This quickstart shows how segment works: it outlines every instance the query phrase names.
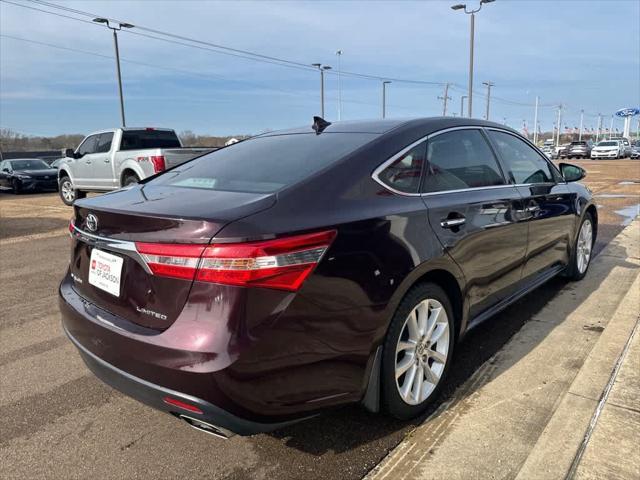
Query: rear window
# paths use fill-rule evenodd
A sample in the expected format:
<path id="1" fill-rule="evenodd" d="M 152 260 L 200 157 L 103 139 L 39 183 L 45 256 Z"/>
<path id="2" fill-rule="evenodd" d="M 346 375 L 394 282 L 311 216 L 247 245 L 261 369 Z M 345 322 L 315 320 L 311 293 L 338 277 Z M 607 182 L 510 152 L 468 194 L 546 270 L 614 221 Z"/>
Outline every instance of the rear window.
<path id="1" fill-rule="evenodd" d="M 586 142 L 582 141 L 574 141 L 576 142 L 571 142 L 571 145 L 586 145 Z"/>
<path id="2" fill-rule="evenodd" d="M 158 130 L 127 130 L 123 132 L 120 148 L 121 151 L 154 148 L 177 148 L 181 147 L 180 141 L 174 131 Z"/>
<path id="3" fill-rule="evenodd" d="M 149 184 L 213 190 L 258 193 L 272 193 L 297 182 L 326 167 L 374 139 L 378 135 L 362 133 L 325 133 L 320 135 L 310 134 L 277 135 L 258 137 L 238 143 L 211 153 L 173 169 L 149 182 Z"/>

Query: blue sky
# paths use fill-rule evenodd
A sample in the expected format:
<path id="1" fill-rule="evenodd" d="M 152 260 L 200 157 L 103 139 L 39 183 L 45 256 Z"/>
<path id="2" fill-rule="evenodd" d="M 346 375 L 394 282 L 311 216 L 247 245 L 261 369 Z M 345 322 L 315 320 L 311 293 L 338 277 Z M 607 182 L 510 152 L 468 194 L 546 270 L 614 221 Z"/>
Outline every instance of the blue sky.
<path id="1" fill-rule="evenodd" d="M 307 64 L 320 62 L 337 67 L 335 50 L 342 49 L 342 70 L 395 78 L 452 84 L 450 110 L 460 112 L 460 96 L 467 92 L 469 16 L 449 9 L 455 1 L 298 2 L 114 1 L 75 1 L 55 3 L 138 25 Z M 493 81 L 491 119 L 519 128 L 525 119 L 532 129 L 535 95 L 541 98 L 539 118 L 543 130 L 549 130 L 555 120 L 555 104 L 565 104 L 563 126 L 578 126 L 580 108 L 585 110 L 585 127 L 595 127 L 598 113 L 605 115 L 605 127 L 615 109 L 640 105 L 640 0 L 619 1 L 498 0 L 485 6 L 476 18 L 476 43 L 474 116 L 483 116 L 485 104 L 483 80 Z M 128 125 L 165 127 L 217 135 L 252 133 L 309 123 L 319 111 L 319 73 L 262 63 L 134 35 L 135 29 L 119 36 Z M 0 10 L 0 126 L 33 135 L 81 133 L 119 125 L 119 116 L 112 39 L 106 27 L 67 19 L 2 2 Z M 393 82 L 387 89 L 387 114 L 390 118 L 441 115 L 443 86 Z M 380 117 L 381 81 L 342 76 L 342 119 Z M 326 118 L 337 120 L 337 75 L 326 75 Z M 27 6 L 65 13 L 24 0 L 9 0 Z M 85 53 L 47 46 L 40 43 L 89 52 Z"/>

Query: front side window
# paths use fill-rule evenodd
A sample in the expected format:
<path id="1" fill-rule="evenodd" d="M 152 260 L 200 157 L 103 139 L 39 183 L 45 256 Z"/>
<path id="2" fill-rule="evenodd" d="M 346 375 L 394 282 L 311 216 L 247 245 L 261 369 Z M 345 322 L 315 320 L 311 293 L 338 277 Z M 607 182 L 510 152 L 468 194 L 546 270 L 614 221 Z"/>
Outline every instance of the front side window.
<path id="1" fill-rule="evenodd" d="M 92 135 L 88 137 L 83 142 L 78 149 L 78 153 L 82 155 L 91 154 L 96 152 L 96 146 L 99 135 Z"/>
<path id="2" fill-rule="evenodd" d="M 427 163 L 423 187 L 423 192 L 428 193 L 443 191 L 503 185 L 505 182 L 497 162 L 488 144 L 480 131 L 475 129 L 465 129 L 443 133 L 429 139 L 427 147 Z"/>
<path id="3" fill-rule="evenodd" d="M 426 142 L 423 142 L 402 155 L 378 174 L 378 179 L 386 185 L 395 190 L 405 193 L 419 193 L 420 181 L 425 160 Z"/>
<path id="4" fill-rule="evenodd" d="M 100 135 L 98 140 L 96 149 L 96 153 L 105 153 L 110 151 L 113 137 L 113 131 L 108 133 L 104 133 Z"/>
<path id="5" fill-rule="evenodd" d="M 513 135 L 504 132 L 489 130 L 489 134 L 495 144 L 500 156 L 503 160 L 514 182 L 518 184 L 553 183 L 554 179 L 551 169 L 547 161 L 540 156 L 534 149 L 525 142 Z"/>

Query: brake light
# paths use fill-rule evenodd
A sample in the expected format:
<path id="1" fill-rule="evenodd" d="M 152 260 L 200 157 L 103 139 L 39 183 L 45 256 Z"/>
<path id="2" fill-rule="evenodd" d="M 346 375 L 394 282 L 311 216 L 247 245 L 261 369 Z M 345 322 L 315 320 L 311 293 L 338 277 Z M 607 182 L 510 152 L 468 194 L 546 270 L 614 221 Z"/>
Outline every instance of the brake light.
<path id="1" fill-rule="evenodd" d="M 73 234 L 75 229 L 74 218 L 72 217 L 69 222 L 68 228 L 70 233 Z"/>
<path id="2" fill-rule="evenodd" d="M 298 290 L 323 256 L 335 237 L 336 230 L 321 232 L 258 242 L 227 244 L 215 244 L 206 248 L 195 278 L 201 281 L 242 286 L 254 286 L 294 291 Z"/>
<path id="3" fill-rule="evenodd" d="M 139 252 L 154 275 L 184 279 L 193 280 L 195 275 L 199 260 L 206 245 L 157 244 L 147 243 L 136 243 L 136 247 Z"/>
<path id="4" fill-rule="evenodd" d="M 138 162 L 145 161 L 150 161 L 152 164 L 154 169 L 154 173 L 159 173 L 165 170 L 166 166 L 165 157 L 162 155 L 155 156 L 154 155 L 150 156 L 145 156 L 135 158 Z"/>
<path id="5" fill-rule="evenodd" d="M 293 291 L 297 291 L 313 270 L 335 238 L 336 230 L 327 231 L 256 242 L 204 245 L 188 245 L 136 243 L 137 248 L 154 275 L 216 283 L 249 287 L 262 287 Z"/>

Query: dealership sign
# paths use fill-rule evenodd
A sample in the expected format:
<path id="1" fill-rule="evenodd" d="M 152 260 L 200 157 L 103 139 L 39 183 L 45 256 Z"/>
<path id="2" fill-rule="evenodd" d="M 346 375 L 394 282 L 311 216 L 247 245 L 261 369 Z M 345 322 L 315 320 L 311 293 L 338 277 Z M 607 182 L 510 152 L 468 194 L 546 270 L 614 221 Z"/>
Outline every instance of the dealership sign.
<path id="1" fill-rule="evenodd" d="M 640 108 L 623 108 L 625 109 L 621 109 L 616 112 L 615 113 L 616 116 L 623 117 L 629 117 L 634 116 L 640 114 Z"/>

